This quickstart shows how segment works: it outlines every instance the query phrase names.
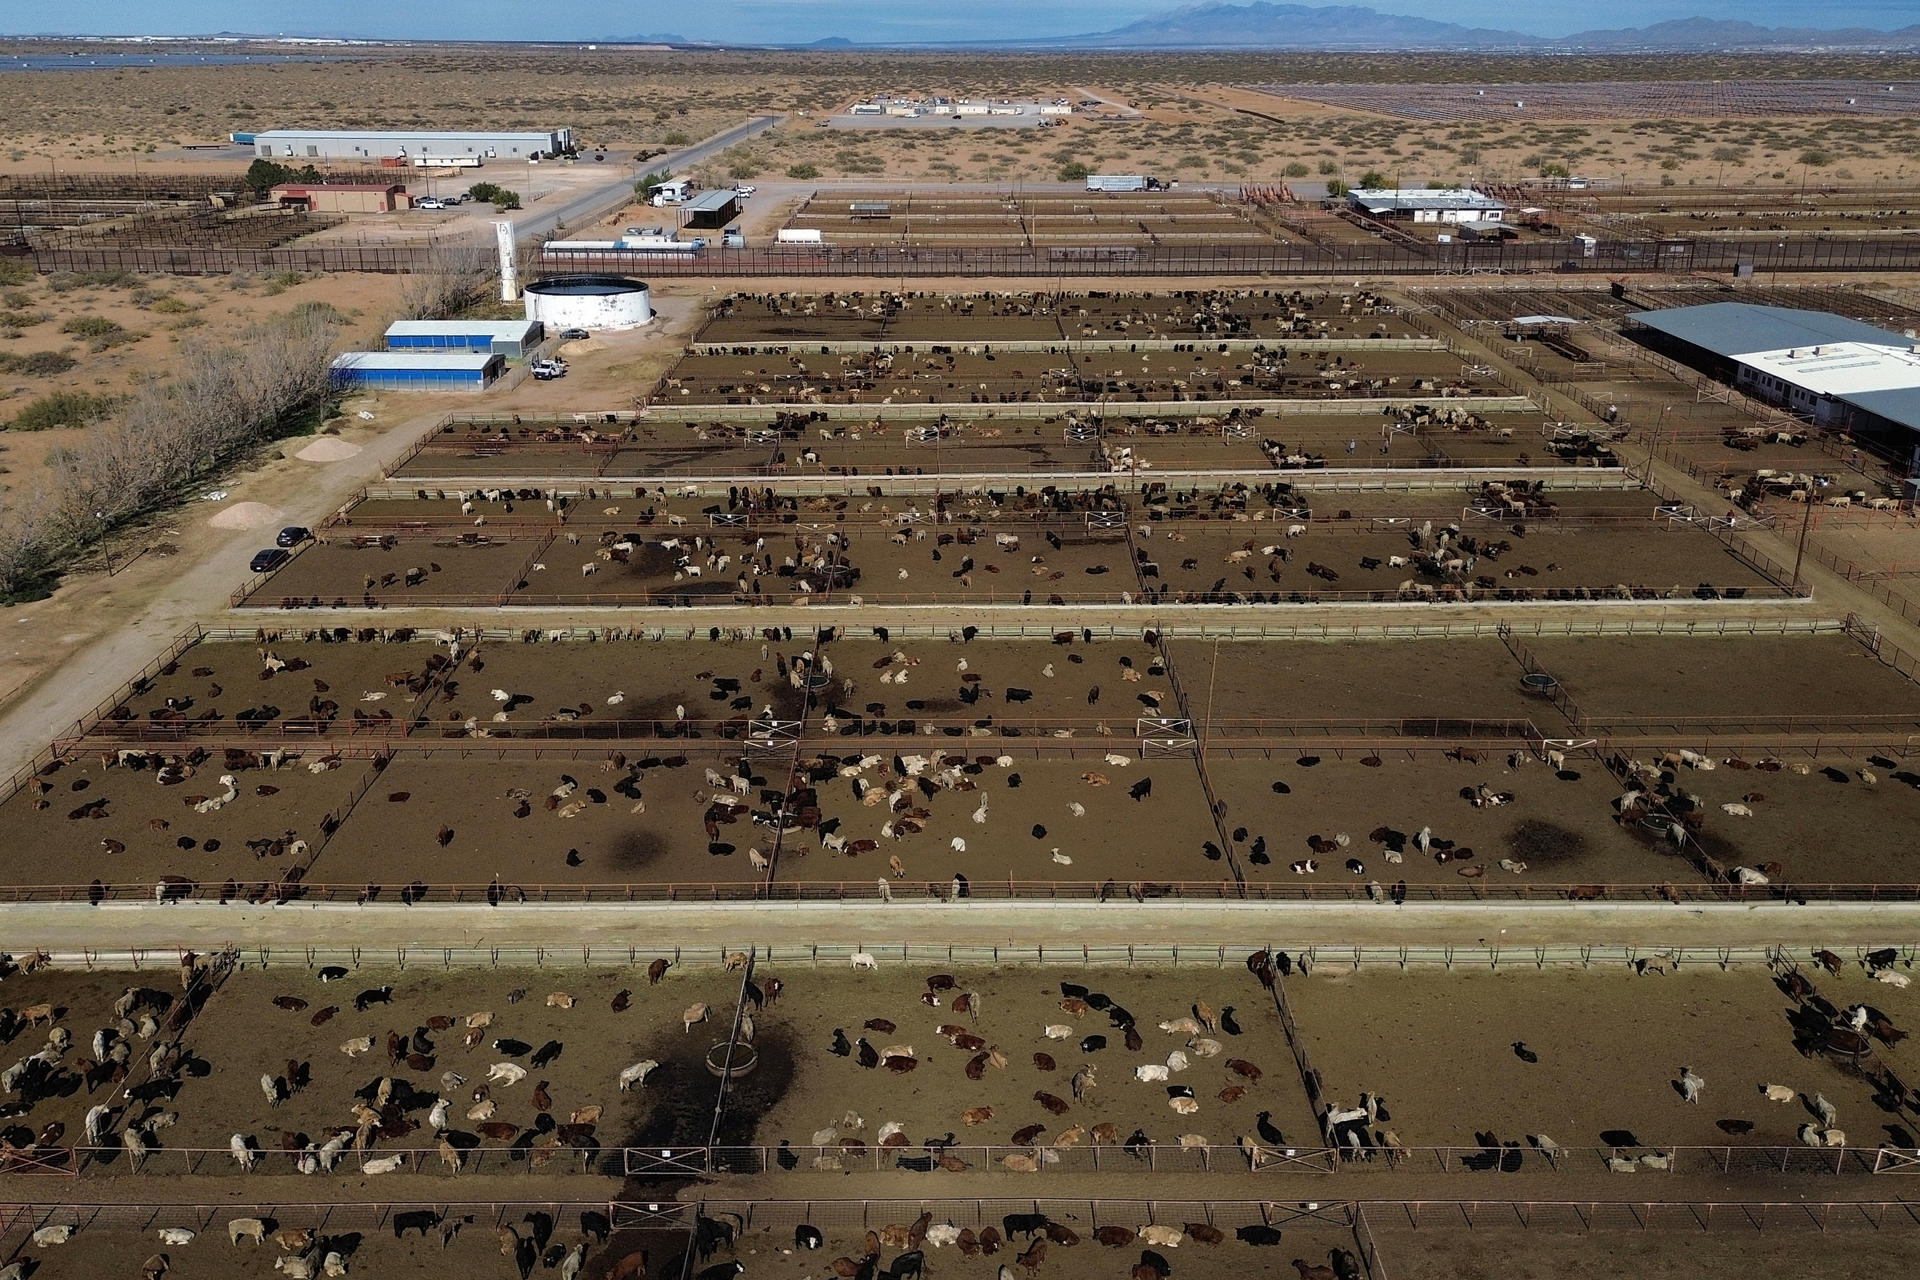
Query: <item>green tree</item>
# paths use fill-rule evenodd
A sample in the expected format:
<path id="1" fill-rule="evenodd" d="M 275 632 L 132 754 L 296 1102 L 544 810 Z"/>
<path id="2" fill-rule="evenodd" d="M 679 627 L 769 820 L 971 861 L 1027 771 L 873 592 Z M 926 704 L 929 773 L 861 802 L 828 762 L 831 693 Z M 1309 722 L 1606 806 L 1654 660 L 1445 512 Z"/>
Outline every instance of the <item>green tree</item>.
<path id="1" fill-rule="evenodd" d="M 810 181 L 819 178 L 819 169 L 813 163 L 799 163 L 789 167 L 785 172 L 788 178 L 800 181 Z"/>
<path id="2" fill-rule="evenodd" d="M 468 189 L 467 194 L 473 201 L 488 203 L 492 202 L 502 189 L 496 184 L 489 181 L 483 181 L 473 185 Z"/>
<path id="3" fill-rule="evenodd" d="M 1058 181 L 1067 182 L 1081 181 L 1088 177 L 1092 172 L 1091 168 L 1085 163 L 1078 161 L 1070 161 L 1061 165 L 1057 172 Z"/>
<path id="4" fill-rule="evenodd" d="M 1284 168 L 1283 173 L 1285 177 L 1298 179 L 1307 177 L 1310 172 L 1309 167 L 1305 164 L 1297 161 L 1288 163 Z"/>
<path id="5" fill-rule="evenodd" d="M 496 210 L 504 211 L 521 209 L 522 205 L 521 196 L 515 191 L 504 189 L 498 189 L 491 198 L 491 202 Z"/>
<path id="6" fill-rule="evenodd" d="M 1336 198 L 1344 197 L 1349 189 L 1346 183 L 1337 178 L 1330 178 L 1326 184 L 1329 197 Z"/>
<path id="7" fill-rule="evenodd" d="M 650 198 L 657 189 L 672 178 L 669 170 L 648 171 L 634 185 L 634 193 L 643 198 Z"/>
<path id="8" fill-rule="evenodd" d="M 1384 175 L 1377 171 L 1369 170 L 1360 177 L 1358 184 L 1361 188 L 1370 189 L 1377 189 L 1385 187 L 1387 181 Z"/>
<path id="9" fill-rule="evenodd" d="M 1827 151 L 1815 149 L 1811 149 L 1801 153 L 1798 159 L 1798 163 L 1810 167 L 1825 167 L 1831 163 L 1832 159 Z"/>
<path id="10" fill-rule="evenodd" d="M 264 194 L 276 186 L 292 183 L 320 183 L 323 177 L 314 166 L 308 165 L 297 168 L 290 167 L 265 158 L 254 160 L 243 177 L 243 184 L 257 194 Z"/>

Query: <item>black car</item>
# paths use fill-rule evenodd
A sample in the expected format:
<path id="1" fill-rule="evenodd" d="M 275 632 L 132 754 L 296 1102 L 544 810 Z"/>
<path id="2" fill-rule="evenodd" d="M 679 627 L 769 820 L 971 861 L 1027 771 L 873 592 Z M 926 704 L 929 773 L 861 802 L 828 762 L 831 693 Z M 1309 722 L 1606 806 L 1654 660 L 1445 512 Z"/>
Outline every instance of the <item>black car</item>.
<path id="1" fill-rule="evenodd" d="M 282 529 L 276 537 L 276 546 L 280 548 L 292 548 L 309 539 L 312 535 L 306 527 L 296 526 L 290 526 Z"/>
<path id="2" fill-rule="evenodd" d="M 590 335 L 588 331 L 578 328 L 570 328 L 561 332 L 560 339 L 569 341 L 590 339 Z"/>
<path id="3" fill-rule="evenodd" d="M 277 569 L 291 558 L 286 550 L 269 548 L 257 552 L 250 562 L 249 567 L 250 571 L 256 573 L 266 573 Z"/>

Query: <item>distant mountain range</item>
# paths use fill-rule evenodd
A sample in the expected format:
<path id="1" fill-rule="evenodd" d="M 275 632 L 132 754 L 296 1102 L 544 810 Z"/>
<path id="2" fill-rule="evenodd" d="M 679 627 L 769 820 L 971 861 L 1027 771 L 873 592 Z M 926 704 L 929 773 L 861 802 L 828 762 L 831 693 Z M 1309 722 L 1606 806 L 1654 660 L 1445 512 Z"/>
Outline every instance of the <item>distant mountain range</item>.
<path id="1" fill-rule="evenodd" d="M 1384 13 L 1361 6 L 1313 6 L 1255 1 L 1248 4 L 1209 3 L 1185 7 L 1114 29 L 1077 36 L 1015 42 L 1025 47 L 1105 49 L 1262 49 L 1522 52 L 1733 51 L 1828 49 L 1888 50 L 1920 48 L 1920 23 L 1891 31 L 1868 29 L 1767 28 L 1743 21 L 1700 18 L 1677 19 L 1639 28 L 1595 29 L 1555 38 Z"/>
<path id="2" fill-rule="evenodd" d="M 1866 28 L 1767 27 L 1744 21 L 1696 17 L 1670 20 L 1644 27 L 1591 29 L 1562 37 L 1542 37 L 1514 31 L 1385 13 L 1359 5 L 1315 6 L 1254 0 L 1247 4 L 1205 3 L 1183 7 L 1112 29 L 1069 36 L 942 42 L 865 42 L 838 35 L 782 47 L 822 51 L 875 49 L 1132 50 L 1258 50 L 1524 53 L 1731 52 L 1831 50 L 1864 52 L 1920 50 L 1920 23 L 1889 31 Z M 664 43 L 712 47 L 714 43 L 657 35 L 624 38 L 609 43 Z"/>

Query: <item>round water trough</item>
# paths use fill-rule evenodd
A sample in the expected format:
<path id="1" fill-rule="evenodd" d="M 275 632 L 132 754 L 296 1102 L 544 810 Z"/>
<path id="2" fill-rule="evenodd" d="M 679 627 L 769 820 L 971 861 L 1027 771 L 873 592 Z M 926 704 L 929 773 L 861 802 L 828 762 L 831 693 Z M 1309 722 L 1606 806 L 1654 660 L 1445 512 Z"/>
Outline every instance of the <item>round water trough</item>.
<path id="1" fill-rule="evenodd" d="M 729 1042 L 721 1042 L 710 1047 L 705 1056 L 705 1064 L 710 1073 L 718 1078 L 732 1080 L 739 1079 L 751 1074 L 758 1064 L 757 1050 L 750 1044 L 742 1043 L 731 1046 L 732 1062 L 728 1064 Z"/>
<path id="2" fill-rule="evenodd" d="M 1556 678 L 1544 672 L 1527 673 L 1521 677 L 1521 685 L 1523 693 L 1536 697 L 1551 698 L 1558 692 L 1559 686 Z"/>

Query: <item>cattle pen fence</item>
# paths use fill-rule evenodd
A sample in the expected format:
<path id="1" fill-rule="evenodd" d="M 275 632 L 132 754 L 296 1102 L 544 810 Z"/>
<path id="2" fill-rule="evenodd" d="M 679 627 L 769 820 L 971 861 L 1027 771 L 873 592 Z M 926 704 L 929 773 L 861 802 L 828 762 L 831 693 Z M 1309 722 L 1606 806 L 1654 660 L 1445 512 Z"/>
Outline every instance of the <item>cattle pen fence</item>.
<path id="1" fill-rule="evenodd" d="M 1022 1173 L 1038 1175 L 1308 1175 L 1343 1178 L 1473 1174 L 1619 1175 L 1721 1177 L 1771 1176 L 1840 1177 L 1899 1176 L 1920 1170 L 1920 1151 L 1912 1148 L 1754 1145 L 1617 1147 L 1504 1145 L 1341 1148 L 1251 1141 L 1227 1145 L 1156 1141 L 1076 1145 L 943 1144 L 884 1147 L 854 1139 L 838 1144 L 598 1146 L 540 1142 L 505 1147 L 451 1144 L 447 1149 L 385 1145 L 341 1154 L 314 1169 L 334 1174 L 608 1176 L 653 1180 L 689 1177 L 887 1173 Z M 21 1150 L 0 1163 L 0 1173 L 165 1177 L 194 1176 L 275 1177 L 293 1173 L 313 1152 L 250 1149 L 244 1156 L 230 1148 L 156 1147 L 136 1157 L 117 1147 L 52 1146 Z"/>
<path id="2" fill-rule="evenodd" d="M 893 880 L 879 888 L 886 866 L 876 862 L 876 876 L 853 880 L 738 880 L 563 883 L 428 880 L 334 883 L 298 876 L 267 879 L 163 877 L 159 880 L 0 884 L 0 903 L 100 904 L 148 902 L 163 906 L 242 907 L 299 903 L 375 909 L 395 905 L 579 908 L 585 910 L 617 904 L 680 905 L 778 903 L 894 908 L 906 913 L 923 904 L 964 911 L 979 903 L 1040 904 L 1097 908 L 1153 904 L 1245 903 L 1299 906 L 1353 904 L 1384 912 L 1427 904 L 1472 903 L 1570 909 L 1665 904 L 1679 907 L 1803 902 L 1890 904 L 1920 902 L 1920 883 L 1904 881 L 1844 882 L 1792 880 L 1763 884 L 1699 881 L 1569 883 L 1480 878 L 1407 883 L 1396 901 L 1359 882 L 1220 878 L 1212 880 L 1028 880 L 976 877 L 965 882 Z"/>
<path id="3" fill-rule="evenodd" d="M 540 274 L 630 272 L 655 277 L 875 277 L 887 279 L 978 276 L 1058 280 L 1223 276 L 1490 275 L 1540 273 L 1685 275 L 1706 272 L 1894 272 L 1920 269 L 1920 246 L 1903 241 L 1843 239 L 1781 233 L 1756 242 L 1691 239 L 1607 239 L 1583 250 L 1565 241 L 1410 244 L 1377 240 L 1337 245 L 1260 244 L 1050 247 L 942 247 L 768 246 L 672 255 L 642 252 L 544 253 Z M 433 270 L 438 249 L 431 244 L 355 241 L 272 247 L 117 243 L 101 238 L 82 245 L 37 235 L 28 237 L 21 254 L 39 273 L 107 271 L 185 274 L 268 272 L 414 273 Z"/>
<path id="4" fill-rule="evenodd" d="M 896 1237 L 925 1212 L 937 1222 L 976 1231 L 1035 1221 L 1072 1224 L 1076 1234 L 1092 1238 L 1101 1227 L 1212 1227 L 1230 1239 L 1247 1230 L 1269 1229 L 1266 1241 L 1321 1255 L 1352 1242 L 1368 1280 L 1389 1280 L 1385 1258 L 1428 1248 L 1459 1232 L 1488 1250 L 1538 1234 L 1621 1241 L 1803 1235 L 1837 1241 L 1920 1231 L 1920 1204 L 1900 1199 L 1408 1198 L 1299 1201 L 1147 1198 L 955 1197 L 932 1199 L 746 1199 L 648 1200 L 631 1190 L 612 1200 L 466 1200 L 81 1203 L 26 1201 L 0 1206 L 0 1256 L 20 1255 L 32 1231 L 45 1227 L 139 1235 L 174 1226 L 217 1238 L 237 1219 L 310 1230 L 317 1236 L 414 1231 L 450 1238 L 469 1230 L 489 1236 L 499 1227 L 545 1229 L 555 1237 L 612 1241 L 607 1256 L 617 1256 L 639 1238 L 664 1239 L 667 1256 L 679 1262 L 667 1275 L 690 1276 L 699 1260 L 701 1227 L 737 1223 L 741 1234 L 766 1232 L 778 1248 L 802 1225 L 820 1232 L 829 1251 L 856 1253 L 863 1233 L 891 1228 Z"/>

